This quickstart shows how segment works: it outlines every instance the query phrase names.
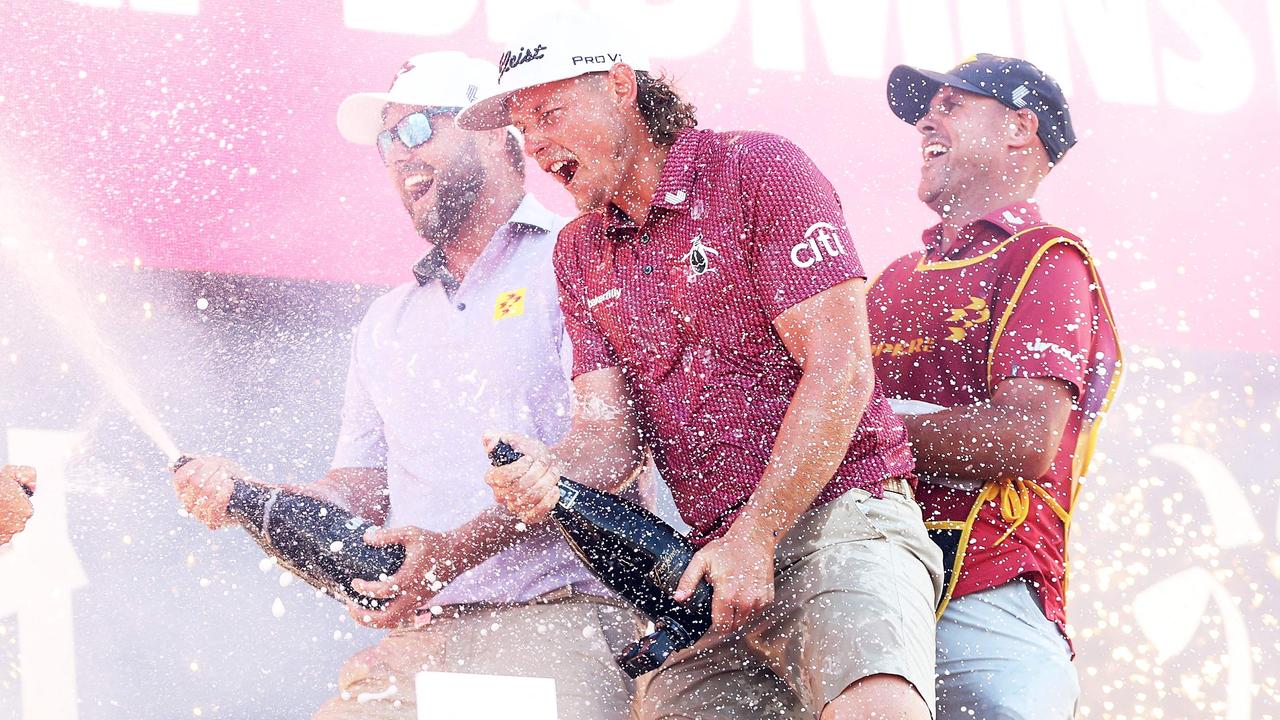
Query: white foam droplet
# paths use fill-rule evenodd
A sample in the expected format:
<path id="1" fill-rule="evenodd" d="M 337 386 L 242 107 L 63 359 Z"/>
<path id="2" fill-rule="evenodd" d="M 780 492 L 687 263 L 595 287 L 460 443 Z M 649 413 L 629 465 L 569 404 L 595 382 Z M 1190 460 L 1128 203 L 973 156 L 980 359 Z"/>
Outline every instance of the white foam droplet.
<path id="1" fill-rule="evenodd" d="M 281 618 L 285 613 L 285 608 L 281 599 L 277 597 L 272 604 L 272 613 L 274 617 Z"/>

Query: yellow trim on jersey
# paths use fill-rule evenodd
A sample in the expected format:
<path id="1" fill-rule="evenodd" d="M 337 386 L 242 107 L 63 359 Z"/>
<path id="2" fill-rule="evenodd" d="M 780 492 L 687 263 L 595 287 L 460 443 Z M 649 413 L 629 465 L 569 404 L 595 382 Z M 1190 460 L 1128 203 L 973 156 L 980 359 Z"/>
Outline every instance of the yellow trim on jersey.
<path id="1" fill-rule="evenodd" d="M 982 254 L 972 258 L 934 262 L 930 263 L 925 262 L 927 251 L 922 254 L 917 264 L 916 271 L 927 271 L 952 269 L 975 264 L 987 260 L 999 252 L 1010 243 L 1023 235 L 1032 231 L 1050 228 L 1062 230 L 1056 226 L 1048 225 L 1038 225 L 1011 235 L 992 249 Z"/>
<path id="2" fill-rule="evenodd" d="M 1109 383 L 1107 393 L 1095 417 L 1082 424 L 1076 448 L 1073 452 L 1070 495 L 1071 510 L 1064 510 L 1038 484 L 1032 483 L 1034 491 L 1044 499 L 1064 524 L 1063 548 L 1064 572 L 1062 585 L 1064 605 L 1069 578 L 1068 546 L 1072 514 L 1081 486 L 1077 479 L 1087 472 L 1096 444 L 1103 415 L 1107 412 L 1118 389 L 1122 374 L 1123 358 L 1115 323 L 1101 280 L 1091 254 L 1081 243 L 1070 238 L 1060 236 L 1044 243 L 1032 257 L 993 333 L 987 359 L 987 378 L 988 394 L 992 392 L 993 361 L 998 342 L 1019 299 L 1043 255 L 1056 245 L 1064 245 L 1075 248 L 1085 258 L 1103 312 L 1107 319 L 1116 344 L 1116 366 Z M 1013 527 L 1002 539 L 1012 532 Z"/>
<path id="3" fill-rule="evenodd" d="M 957 544 L 956 556 L 952 566 L 952 571 L 951 575 L 935 613 L 935 619 L 940 620 L 951 599 L 962 569 L 972 529 L 983 503 L 981 493 L 972 506 L 966 521 L 925 521 L 926 529 L 943 530 L 962 530 L 960 537 Z"/>

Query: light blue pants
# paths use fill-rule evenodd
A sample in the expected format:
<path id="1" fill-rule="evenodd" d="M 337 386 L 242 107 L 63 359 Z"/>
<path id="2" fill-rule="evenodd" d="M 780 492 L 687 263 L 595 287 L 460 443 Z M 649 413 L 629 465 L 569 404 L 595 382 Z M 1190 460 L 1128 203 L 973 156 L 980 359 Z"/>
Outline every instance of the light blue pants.
<path id="1" fill-rule="evenodd" d="M 1065 640 L 1053 623 L 1046 619 L 1030 586 L 1020 578 L 999 587 L 951 599 L 937 628 L 937 720 L 1067 720 L 1073 718 L 1079 694 L 1078 678 Z"/>

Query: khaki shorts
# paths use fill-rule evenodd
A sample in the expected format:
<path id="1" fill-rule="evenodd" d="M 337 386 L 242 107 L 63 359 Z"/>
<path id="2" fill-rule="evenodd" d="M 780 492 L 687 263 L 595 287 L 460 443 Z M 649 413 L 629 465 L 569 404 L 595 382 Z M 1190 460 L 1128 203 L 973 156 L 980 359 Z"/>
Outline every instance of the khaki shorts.
<path id="1" fill-rule="evenodd" d="M 472 608 L 453 606 L 424 626 L 394 629 L 380 643 L 353 656 L 340 670 L 339 697 L 330 700 L 314 715 L 315 720 L 417 720 L 417 707 L 414 686 L 416 673 L 422 670 L 515 676 L 552 677 L 556 682 L 558 716 L 564 720 L 623 720 L 629 716 L 632 683 L 614 662 L 614 654 L 638 637 L 638 616 L 626 608 L 591 596 L 578 594 L 561 600 L 503 607 Z"/>
<path id="2" fill-rule="evenodd" d="M 673 655 L 662 667 L 638 681 L 636 711 L 641 720 L 676 719 L 714 720 L 816 718 L 824 706 L 857 681 L 876 674 L 900 675 L 912 684 L 930 708 L 934 709 L 935 608 L 942 592 L 942 553 L 926 534 L 919 506 L 902 494 L 888 493 L 880 500 L 856 488 L 832 502 L 804 514 L 779 545 L 776 555 L 775 601 L 757 624 L 728 636 L 702 639 L 697 646 Z"/>

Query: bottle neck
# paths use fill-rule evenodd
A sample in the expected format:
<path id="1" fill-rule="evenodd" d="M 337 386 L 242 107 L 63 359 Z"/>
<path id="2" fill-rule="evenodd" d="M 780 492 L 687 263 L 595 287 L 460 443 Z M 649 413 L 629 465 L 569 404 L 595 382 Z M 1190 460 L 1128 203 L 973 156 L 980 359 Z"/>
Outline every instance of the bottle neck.
<path id="1" fill-rule="evenodd" d="M 259 535 L 265 534 L 268 522 L 270 506 L 275 497 L 276 489 L 236 479 L 227 508 L 228 512 L 244 526 Z"/>

